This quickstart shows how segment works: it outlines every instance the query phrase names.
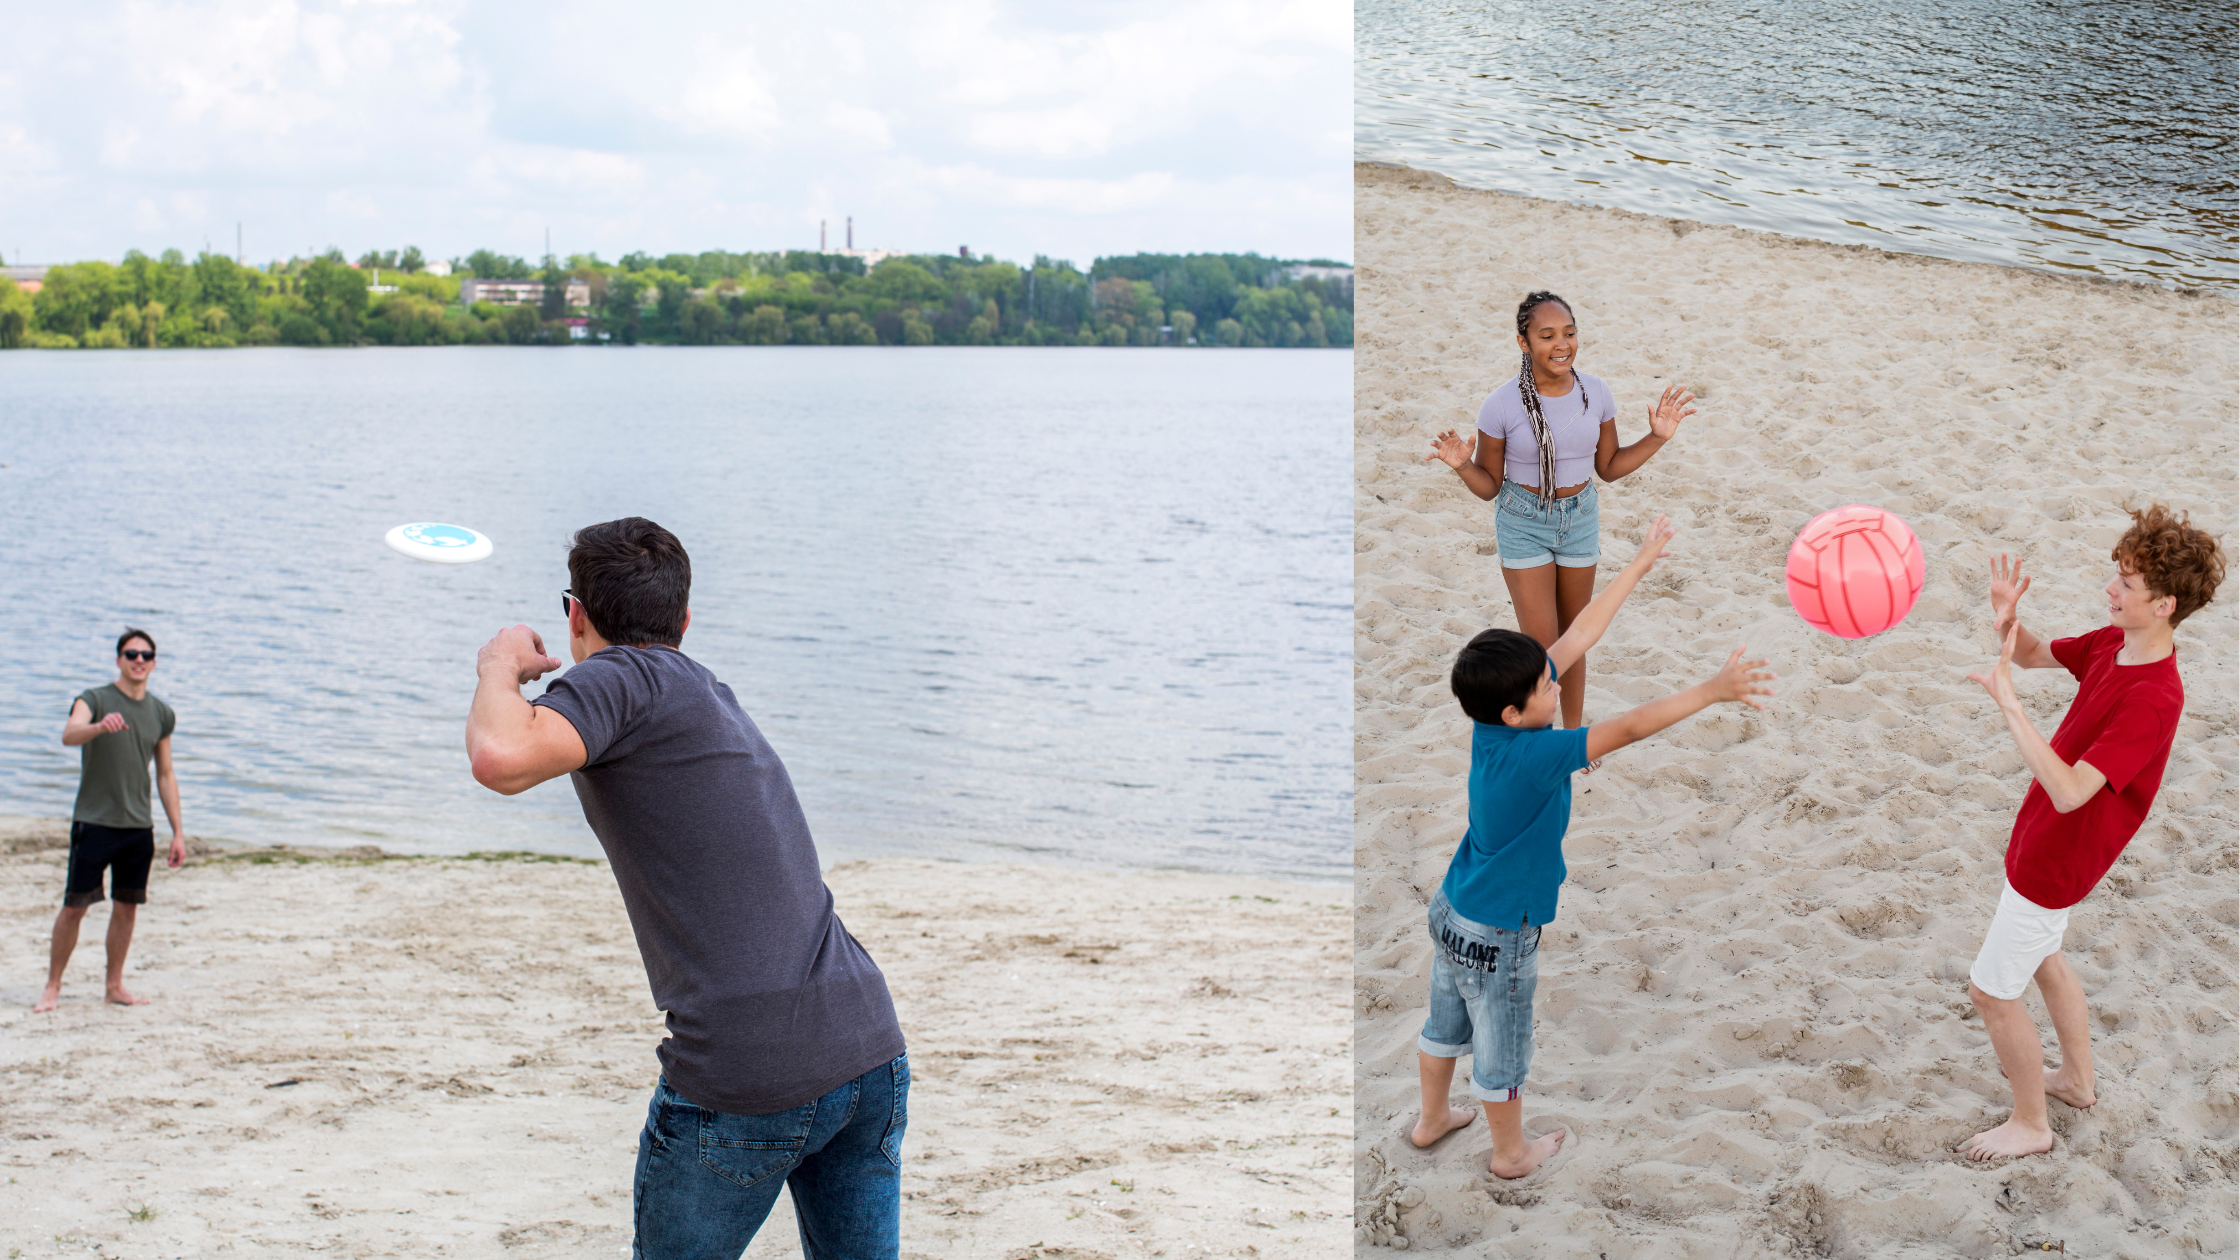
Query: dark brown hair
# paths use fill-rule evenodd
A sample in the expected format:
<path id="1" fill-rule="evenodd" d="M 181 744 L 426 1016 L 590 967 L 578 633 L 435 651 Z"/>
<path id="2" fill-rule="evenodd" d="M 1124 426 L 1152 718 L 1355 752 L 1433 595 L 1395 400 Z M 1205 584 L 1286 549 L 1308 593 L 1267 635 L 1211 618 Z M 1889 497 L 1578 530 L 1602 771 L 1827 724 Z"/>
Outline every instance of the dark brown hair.
<path id="1" fill-rule="evenodd" d="M 151 635 L 142 630 L 128 626 L 118 638 L 116 646 L 117 655 L 121 656 L 129 642 L 136 638 L 146 641 L 149 651 L 153 652 L 157 650 L 157 646 Z"/>
<path id="2" fill-rule="evenodd" d="M 585 527 L 574 535 L 568 560 L 572 589 L 595 630 L 612 645 L 679 647 L 687 616 L 691 578 L 689 558 L 678 538 L 646 518 L 629 517 Z"/>
<path id="3" fill-rule="evenodd" d="M 2225 563 L 2217 540 L 2208 533 L 2190 526 L 2190 514 L 2175 514 L 2157 502 L 2143 509 L 2127 509 L 2134 523 L 2116 544 L 2110 555 L 2123 571 L 2139 574 L 2151 595 L 2174 597 L 2177 606 L 2169 620 L 2173 629 L 2186 617 L 2210 603 L 2225 574 Z"/>

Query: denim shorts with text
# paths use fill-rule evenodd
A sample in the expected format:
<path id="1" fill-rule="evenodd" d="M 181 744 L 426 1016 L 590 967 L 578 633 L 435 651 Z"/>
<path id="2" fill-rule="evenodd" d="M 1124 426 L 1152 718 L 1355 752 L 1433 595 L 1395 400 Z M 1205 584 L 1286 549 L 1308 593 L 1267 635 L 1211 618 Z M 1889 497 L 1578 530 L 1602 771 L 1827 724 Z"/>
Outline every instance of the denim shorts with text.
<path id="1" fill-rule="evenodd" d="M 1427 1019 L 1418 1046 L 1427 1055 L 1443 1058 L 1471 1057 L 1471 1091 L 1482 1101 L 1507 1101 L 1517 1098 L 1526 1079 L 1533 1052 L 1533 998 L 1536 985 L 1540 927 L 1506 930 L 1477 923 L 1455 913 L 1442 892 L 1431 901 L 1428 917 L 1434 948 Z"/>
<path id="2" fill-rule="evenodd" d="M 1600 561 L 1598 495 L 1592 482 L 1573 496 L 1555 499 L 1543 509 L 1538 496 L 1507 480 L 1497 494 L 1495 518 L 1496 543 L 1502 568 L 1532 568 L 1552 562 L 1565 567 L 1592 568 Z"/>

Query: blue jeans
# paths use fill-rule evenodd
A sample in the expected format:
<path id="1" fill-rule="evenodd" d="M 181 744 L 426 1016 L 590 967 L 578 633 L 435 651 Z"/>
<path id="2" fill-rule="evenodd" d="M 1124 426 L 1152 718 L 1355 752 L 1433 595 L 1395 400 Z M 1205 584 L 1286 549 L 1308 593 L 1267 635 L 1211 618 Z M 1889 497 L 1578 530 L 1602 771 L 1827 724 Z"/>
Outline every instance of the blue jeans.
<path id="1" fill-rule="evenodd" d="M 1434 946 L 1427 1020 L 1419 1039 L 1419 1050 L 1432 1057 L 1455 1058 L 1470 1054 L 1472 1093 L 1482 1101 L 1511 1101 L 1520 1096 L 1533 1053 L 1533 1000 L 1537 979 L 1538 925 L 1505 930 L 1473 922 L 1454 912 L 1442 892 L 1434 896 L 1427 915 Z"/>
<path id="2" fill-rule="evenodd" d="M 1591 479 L 1585 489 L 1567 498 L 1556 498 L 1544 509 L 1537 495 L 1527 492 L 1513 482 L 1505 480 L 1496 497 L 1495 532 L 1501 567 L 1515 569 L 1532 568 L 1552 562 L 1562 567 L 1594 568 L 1599 562 L 1599 510 L 1597 493 Z"/>
<path id="3" fill-rule="evenodd" d="M 695 1105 L 661 1081 L 653 1095 L 640 1141 L 634 1192 L 635 1260 L 738 1260 L 768 1215 L 782 1186 L 790 1186 L 805 1260 L 895 1260 L 899 1253 L 900 1150 L 905 1128 L 909 1070 L 904 1054 L 809 1102 L 783 1112 L 754 1116 L 715 1112 Z"/>

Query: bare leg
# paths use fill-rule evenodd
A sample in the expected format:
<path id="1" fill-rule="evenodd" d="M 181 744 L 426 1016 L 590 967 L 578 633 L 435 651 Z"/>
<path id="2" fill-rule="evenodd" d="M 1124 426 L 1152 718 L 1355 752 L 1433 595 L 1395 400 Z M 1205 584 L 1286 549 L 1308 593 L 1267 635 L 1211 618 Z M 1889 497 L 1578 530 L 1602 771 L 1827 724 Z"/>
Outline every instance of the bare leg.
<path id="1" fill-rule="evenodd" d="M 145 1004 L 146 1000 L 130 993 L 123 986 L 122 979 L 126 958 L 136 922 L 137 904 L 113 901 L 106 940 L 107 952 L 106 997 L 109 1002 L 125 1005 Z"/>
<path id="2" fill-rule="evenodd" d="M 1487 1101 L 1483 1103 L 1495 1141 L 1489 1170 L 1498 1177 L 1510 1180 L 1527 1176 L 1561 1148 L 1568 1131 L 1559 1130 L 1528 1140 L 1524 1136 L 1521 1123 L 1522 1102 L 1520 1098 L 1502 1102 Z"/>
<path id="3" fill-rule="evenodd" d="M 1419 1050 L 1419 1073 L 1422 1107 L 1420 1118 L 1409 1135 L 1410 1142 L 1418 1148 L 1429 1147 L 1448 1133 L 1468 1125 L 1475 1117 L 1475 1109 L 1451 1105 L 1449 1094 L 1457 1060 L 1430 1055 Z"/>
<path id="4" fill-rule="evenodd" d="M 1568 630 L 1576 617 L 1592 601 L 1597 570 L 1593 567 L 1569 567 L 1558 565 L 1556 571 L 1557 618 L 1556 623 L 1558 635 Z M 1583 655 L 1559 677 L 1561 721 L 1565 729 L 1575 729 L 1582 723 L 1587 658 Z"/>
<path id="5" fill-rule="evenodd" d="M 1992 997 L 1971 983 L 1970 994 L 1990 1036 L 1995 1053 L 2015 1096 L 2012 1114 L 2005 1123 L 1969 1138 L 1957 1149 L 1973 1161 L 2050 1151 L 2054 1139 L 2047 1122 L 2043 1049 L 2039 1033 L 2023 1002 Z"/>
<path id="6" fill-rule="evenodd" d="M 58 1004 L 61 979 L 75 948 L 86 907 L 65 906 L 59 912 L 54 925 L 50 950 L 50 973 L 47 984 L 40 998 L 33 1008 L 35 1013 L 53 1010 Z"/>
<path id="7" fill-rule="evenodd" d="M 2046 1081 L 2045 1092 L 2080 1110 L 2096 1104 L 2095 1079 L 2086 1000 L 2079 980 L 2058 951 L 2040 964 L 2035 976 L 2055 1030 L 2062 1057 L 2061 1067 Z"/>
<path id="8" fill-rule="evenodd" d="M 1501 570 L 1511 599 L 1519 630 L 1547 647 L 1552 646 L 1558 636 L 1557 566 L 1551 563 L 1527 569 L 1514 569 L 1505 567 Z"/>

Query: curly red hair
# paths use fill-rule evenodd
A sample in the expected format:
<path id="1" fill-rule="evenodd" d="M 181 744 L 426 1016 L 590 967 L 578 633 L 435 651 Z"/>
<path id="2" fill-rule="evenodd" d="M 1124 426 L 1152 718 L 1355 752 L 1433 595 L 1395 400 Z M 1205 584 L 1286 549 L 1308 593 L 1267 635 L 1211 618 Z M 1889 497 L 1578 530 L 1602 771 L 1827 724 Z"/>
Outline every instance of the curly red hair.
<path id="1" fill-rule="evenodd" d="M 2123 571 L 2139 573 L 2152 595 L 2173 597 L 2177 603 L 2169 622 L 2175 627 L 2192 613 L 2210 603 L 2225 574 L 2225 562 L 2216 538 L 2190 525 L 2190 514 L 2176 514 L 2157 502 L 2143 509 L 2127 509 L 2134 523 L 2116 544 L 2110 555 Z"/>

